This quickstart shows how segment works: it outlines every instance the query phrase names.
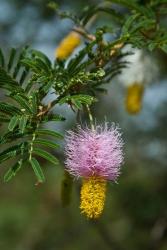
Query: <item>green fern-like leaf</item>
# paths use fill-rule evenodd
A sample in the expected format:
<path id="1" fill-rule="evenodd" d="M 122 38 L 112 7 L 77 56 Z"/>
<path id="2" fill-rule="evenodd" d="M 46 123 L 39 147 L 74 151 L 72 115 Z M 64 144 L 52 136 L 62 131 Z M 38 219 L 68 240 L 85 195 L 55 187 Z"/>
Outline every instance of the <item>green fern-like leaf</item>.
<path id="1" fill-rule="evenodd" d="M 37 155 L 47 160 L 48 162 L 49 160 L 52 164 L 57 165 L 58 165 L 59 162 L 58 162 L 57 158 L 50 153 L 42 149 L 38 148 L 34 148 L 33 150 L 33 154 Z"/>
<path id="2" fill-rule="evenodd" d="M 13 165 L 5 174 L 4 177 L 4 181 L 7 182 L 11 180 L 12 178 L 13 177 L 14 177 L 21 168 L 23 163 L 23 160 L 22 159 L 20 160 Z"/>
<path id="3" fill-rule="evenodd" d="M 40 181 L 41 183 L 45 181 L 45 177 L 43 173 L 42 169 L 38 161 L 36 160 L 38 159 L 33 158 L 29 160 L 30 163 L 32 167 L 39 183 Z"/>

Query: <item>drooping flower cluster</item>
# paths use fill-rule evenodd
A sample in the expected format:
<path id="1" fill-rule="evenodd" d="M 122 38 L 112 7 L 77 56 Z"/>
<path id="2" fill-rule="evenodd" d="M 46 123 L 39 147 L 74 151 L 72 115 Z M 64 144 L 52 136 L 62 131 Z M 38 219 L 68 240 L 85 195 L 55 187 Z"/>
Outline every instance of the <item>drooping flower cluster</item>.
<path id="1" fill-rule="evenodd" d="M 69 33 L 61 42 L 55 52 L 56 59 L 57 58 L 61 60 L 68 58 L 72 53 L 76 47 L 78 47 L 81 42 L 81 38 L 79 34 L 73 31 Z"/>
<path id="2" fill-rule="evenodd" d="M 77 132 L 69 131 L 65 139 L 66 141 L 65 151 L 67 156 L 65 164 L 66 165 L 66 169 L 69 173 L 78 178 L 80 177 L 83 178 L 83 184 L 81 190 L 81 205 L 80 203 L 81 212 L 86 214 L 90 218 L 98 218 L 103 210 L 105 198 L 106 186 L 106 180 L 115 181 L 120 173 L 120 168 L 123 161 L 123 153 L 122 149 L 123 143 L 118 127 L 113 125 L 109 128 L 106 122 L 105 127 L 98 126 L 93 130 L 88 128 L 84 129 L 78 126 Z"/>
<path id="3" fill-rule="evenodd" d="M 157 66 L 154 59 L 150 57 L 152 56 L 151 55 L 147 55 L 142 49 L 133 48 L 129 45 L 126 45 L 122 51 L 125 53 L 130 52 L 134 53 L 132 55 L 128 55 L 122 60 L 125 60 L 129 62 L 128 67 L 124 69 L 118 78 L 125 88 L 126 93 L 125 94 L 125 105 L 127 112 L 131 114 L 135 114 L 139 113 L 142 107 L 142 102 L 145 86 L 151 82 L 157 75 L 157 70 L 158 72 Z"/>

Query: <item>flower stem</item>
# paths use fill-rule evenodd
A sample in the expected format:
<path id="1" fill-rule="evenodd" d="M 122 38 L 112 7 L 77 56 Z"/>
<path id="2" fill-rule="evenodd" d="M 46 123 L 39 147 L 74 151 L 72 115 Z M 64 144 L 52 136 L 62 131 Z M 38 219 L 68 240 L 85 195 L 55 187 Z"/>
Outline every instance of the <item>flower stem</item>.
<path id="1" fill-rule="evenodd" d="M 93 130 L 95 130 L 95 129 L 93 121 L 93 117 L 91 113 L 90 109 L 88 105 L 86 105 L 86 106 L 88 113 L 89 118 L 92 131 Z"/>

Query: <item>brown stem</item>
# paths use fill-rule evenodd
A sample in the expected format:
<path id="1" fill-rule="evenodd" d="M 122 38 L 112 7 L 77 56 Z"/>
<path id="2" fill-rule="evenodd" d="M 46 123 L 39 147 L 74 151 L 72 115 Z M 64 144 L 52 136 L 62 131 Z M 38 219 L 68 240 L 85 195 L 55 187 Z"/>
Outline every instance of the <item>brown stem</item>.
<path id="1" fill-rule="evenodd" d="M 80 27 L 74 27 L 73 30 L 81 35 L 87 39 L 91 41 L 97 40 L 95 39 L 97 38 L 93 35 L 89 33 L 84 29 Z"/>

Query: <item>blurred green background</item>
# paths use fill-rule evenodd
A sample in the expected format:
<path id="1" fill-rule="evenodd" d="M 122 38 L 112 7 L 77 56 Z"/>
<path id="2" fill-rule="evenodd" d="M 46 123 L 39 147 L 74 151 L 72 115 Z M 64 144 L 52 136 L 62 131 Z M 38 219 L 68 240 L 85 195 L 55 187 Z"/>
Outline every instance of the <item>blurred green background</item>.
<path id="1" fill-rule="evenodd" d="M 105 250 L 167 250 L 167 111 L 167 57 L 162 52 L 158 51 L 152 55 L 156 59 L 160 76 L 148 86 L 145 91 L 142 111 L 136 116 L 132 116 L 127 113 L 124 106 L 125 91 L 116 79 L 111 85 L 107 86 L 108 95 L 100 97 L 99 101 L 94 107 L 93 113 L 99 123 L 105 120 L 119 123 L 122 130 L 125 143 L 125 163 L 122 170 L 122 174 L 119 180 L 119 184 L 109 184 L 108 188 L 107 201 L 103 216 L 97 221 L 92 222 L 80 215 L 79 206 L 79 187 L 76 181 L 73 189 L 71 206 L 64 208 L 61 203 L 60 189 L 63 176 L 63 166 L 57 167 L 50 166 L 43 162 L 43 166 L 47 180 L 45 184 L 35 187 L 35 179 L 31 168 L 26 167 L 9 183 L 3 183 L 3 174 L 9 166 L 3 166 L 0 170 L 0 194 L 1 198 L 0 207 L 0 250 L 90 250 L 94 249 Z M 20 47 L 27 44 L 46 53 L 50 58 L 54 59 L 54 50 L 58 43 L 68 32 L 73 24 L 68 20 L 60 20 L 51 10 L 46 7 L 48 0 L 31 0 L 27 1 L 17 0 L 0 0 L 0 46 L 4 49 L 11 47 Z M 88 4 L 96 4 L 103 1 L 79 0 L 67 1 L 57 1 L 63 10 L 71 10 L 77 13 L 80 9 Z M 62 131 L 72 127 L 75 122 L 75 116 L 67 106 L 58 111 L 69 118 L 67 123 L 57 125 L 53 123 L 50 125 Z M 110 22 L 105 16 L 101 16 L 101 23 Z"/>

